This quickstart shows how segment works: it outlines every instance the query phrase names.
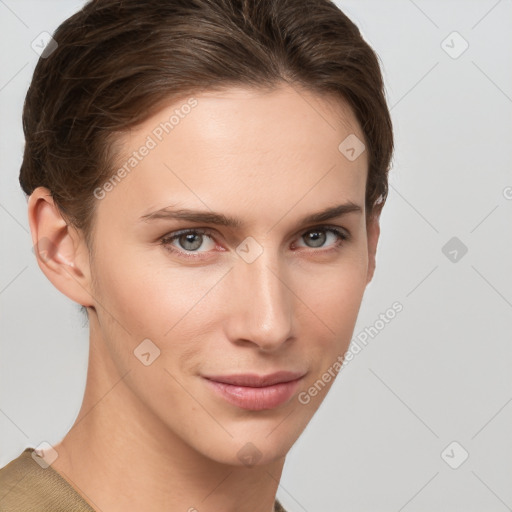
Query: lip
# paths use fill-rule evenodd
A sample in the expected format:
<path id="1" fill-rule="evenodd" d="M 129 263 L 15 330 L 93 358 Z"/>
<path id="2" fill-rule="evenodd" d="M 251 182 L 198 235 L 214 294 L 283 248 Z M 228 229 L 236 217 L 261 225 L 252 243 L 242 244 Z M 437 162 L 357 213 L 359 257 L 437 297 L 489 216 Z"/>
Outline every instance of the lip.
<path id="1" fill-rule="evenodd" d="M 274 373 L 262 376 L 255 374 L 245 374 L 218 376 L 202 376 L 206 384 L 215 392 L 222 397 L 228 402 L 240 408 L 248 410 L 262 410 L 275 408 L 285 403 L 292 397 L 305 374 L 301 373 L 284 371 Z"/>

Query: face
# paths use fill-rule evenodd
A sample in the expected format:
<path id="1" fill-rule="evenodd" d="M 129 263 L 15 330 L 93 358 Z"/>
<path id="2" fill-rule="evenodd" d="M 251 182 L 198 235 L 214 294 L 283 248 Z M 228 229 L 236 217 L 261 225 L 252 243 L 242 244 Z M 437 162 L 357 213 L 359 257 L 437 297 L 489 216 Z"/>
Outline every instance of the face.
<path id="1" fill-rule="evenodd" d="M 377 238 L 368 236 L 364 203 L 368 160 L 365 152 L 351 160 L 337 148 L 349 135 L 365 140 L 352 112 L 338 100 L 331 100 L 285 85 L 269 92 L 235 88 L 201 94 L 170 105 L 121 138 L 117 170 L 127 164 L 114 180 L 95 192 L 98 198 L 94 229 L 95 256 L 91 264 L 91 325 L 95 350 L 110 358 L 125 379 L 135 402 L 144 404 L 147 423 L 162 424 L 170 435 L 212 460 L 241 466 L 248 457 L 260 465 L 284 456 L 306 426 L 333 383 L 333 370 L 350 343 L 364 291 L 370 276 L 372 246 Z M 323 218 L 307 218 L 341 205 L 345 206 Z"/>

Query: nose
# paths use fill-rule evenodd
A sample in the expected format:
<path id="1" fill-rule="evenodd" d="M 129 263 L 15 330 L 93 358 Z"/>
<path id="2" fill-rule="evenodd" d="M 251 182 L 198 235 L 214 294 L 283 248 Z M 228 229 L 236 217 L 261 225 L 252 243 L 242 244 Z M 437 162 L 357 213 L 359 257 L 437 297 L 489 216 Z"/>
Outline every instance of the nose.
<path id="1" fill-rule="evenodd" d="M 230 272 L 228 288 L 229 292 L 229 306 L 226 316 L 225 328 L 228 339 L 237 344 L 251 344 L 258 347 L 261 351 L 272 352 L 277 350 L 292 337 L 294 316 L 294 296 L 286 280 L 284 263 L 278 261 L 277 255 L 273 255 L 271 249 L 265 249 L 257 259 L 249 263 L 241 258 L 235 262 L 234 268 Z"/>

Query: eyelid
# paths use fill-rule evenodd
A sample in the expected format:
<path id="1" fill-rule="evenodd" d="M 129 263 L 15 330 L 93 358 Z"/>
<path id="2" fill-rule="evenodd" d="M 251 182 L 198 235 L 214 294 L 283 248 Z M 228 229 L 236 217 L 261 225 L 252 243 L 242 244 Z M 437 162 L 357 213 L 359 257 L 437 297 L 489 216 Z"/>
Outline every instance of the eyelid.
<path id="1" fill-rule="evenodd" d="M 347 239 L 351 238 L 351 232 L 346 228 L 338 225 L 332 224 L 318 224 L 316 225 L 310 226 L 300 231 L 299 234 L 303 234 L 312 231 L 316 229 L 320 230 L 324 229 L 325 230 L 332 229 L 339 232 L 344 235 Z"/>
<path id="2" fill-rule="evenodd" d="M 185 228 L 175 231 L 171 232 L 167 234 L 160 238 L 160 243 L 172 252 L 177 252 L 181 254 L 191 255 L 193 258 L 194 252 L 190 251 L 185 251 L 177 249 L 175 250 L 170 248 L 173 241 L 177 239 L 181 236 L 189 234 L 189 233 L 205 235 L 215 241 L 214 235 L 212 237 L 213 230 L 206 228 Z M 202 254 L 200 251 L 194 254 Z"/>
<path id="3" fill-rule="evenodd" d="M 351 240 L 351 235 L 349 231 L 341 226 L 325 224 L 318 225 L 312 226 L 300 231 L 294 238 L 301 238 L 305 234 L 317 230 L 330 232 L 334 234 L 338 237 L 338 240 L 331 246 L 327 248 L 323 248 L 321 247 L 317 249 L 315 248 L 301 247 L 304 249 L 309 249 L 314 252 L 322 252 L 324 253 L 339 249 Z"/>
<path id="4" fill-rule="evenodd" d="M 207 254 L 212 251 L 197 252 L 181 250 L 173 247 L 170 243 L 182 236 L 191 233 L 205 235 L 216 242 L 214 235 L 215 230 L 209 228 L 191 227 L 174 231 L 167 234 L 160 238 L 160 243 L 168 250 L 173 253 L 178 253 L 186 258 L 197 259 L 204 259 L 203 254 Z M 294 238 L 300 237 L 309 232 L 316 230 L 321 230 L 328 231 L 338 236 L 337 242 L 327 249 L 319 248 L 308 248 L 315 252 L 327 252 L 338 249 L 351 239 L 351 234 L 346 228 L 336 225 L 320 224 L 304 228 L 294 235 Z"/>

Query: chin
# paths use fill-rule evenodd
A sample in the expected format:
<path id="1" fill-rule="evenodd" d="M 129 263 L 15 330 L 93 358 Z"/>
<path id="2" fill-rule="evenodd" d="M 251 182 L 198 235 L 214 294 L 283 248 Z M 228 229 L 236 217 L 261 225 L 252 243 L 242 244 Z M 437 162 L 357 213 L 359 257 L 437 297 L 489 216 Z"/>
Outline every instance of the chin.
<path id="1" fill-rule="evenodd" d="M 300 424 L 292 412 L 289 417 L 285 416 L 284 422 L 282 416 L 276 417 L 275 421 L 254 422 L 249 419 L 239 421 L 236 426 L 231 427 L 226 423 L 226 429 L 233 437 L 224 432 L 220 433 L 216 436 L 205 439 L 201 446 L 195 446 L 202 454 L 219 463 L 239 467 L 255 467 L 268 465 L 286 457 L 287 454 L 300 435 L 309 420 L 301 419 Z"/>

